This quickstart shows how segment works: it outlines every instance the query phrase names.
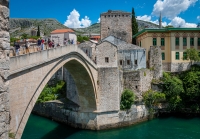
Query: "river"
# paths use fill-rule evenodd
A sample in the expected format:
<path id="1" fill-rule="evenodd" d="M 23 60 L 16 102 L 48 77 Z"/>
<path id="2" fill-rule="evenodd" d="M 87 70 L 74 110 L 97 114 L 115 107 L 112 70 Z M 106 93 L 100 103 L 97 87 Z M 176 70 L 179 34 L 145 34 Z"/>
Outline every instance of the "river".
<path id="1" fill-rule="evenodd" d="M 51 120 L 35 115 L 31 114 L 28 121 L 23 134 L 22 139 L 200 139 L 200 118 L 196 118 L 186 119 L 172 117 L 166 118 L 159 118 L 139 124 L 128 127 L 116 129 L 100 131 L 93 131 L 76 129 L 65 125 L 60 124 Z"/>

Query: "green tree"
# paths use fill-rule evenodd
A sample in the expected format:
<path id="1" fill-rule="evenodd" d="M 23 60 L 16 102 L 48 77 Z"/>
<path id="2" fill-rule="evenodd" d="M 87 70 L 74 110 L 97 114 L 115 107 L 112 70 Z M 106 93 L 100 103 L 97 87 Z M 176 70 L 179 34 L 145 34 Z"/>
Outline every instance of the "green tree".
<path id="1" fill-rule="evenodd" d="M 183 60 L 190 60 L 191 61 L 191 65 L 194 63 L 192 62 L 196 62 L 200 61 L 200 59 L 198 51 L 194 48 L 189 48 L 191 49 L 187 49 L 186 52 L 185 50 L 186 54 L 183 58 Z"/>
<path id="2" fill-rule="evenodd" d="M 40 37 L 40 29 L 38 24 L 38 27 L 37 36 Z"/>
<path id="3" fill-rule="evenodd" d="M 132 35 L 136 35 L 134 34 L 138 33 L 138 26 L 135 15 L 134 8 L 132 8 Z M 132 44 L 136 44 L 136 38 L 132 38 Z"/>
<path id="4" fill-rule="evenodd" d="M 161 102 L 165 100 L 165 94 L 164 93 L 156 92 L 152 90 L 149 90 L 143 94 L 143 98 L 146 105 L 147 106 L 151 109 L 159 103 L 157 102 Z"/>
<path id="5" fill-rule="evenodd" d="M 22 40 L 23 39 L 27 39 L 28 38 L 28 34 L 24 33 L 21 35 Z"/>
<path id="6" fill-rule="evenodd" d="M 120 109 L 123 110 L 127 110 L 131 108 L 132 104 L 133 104 L 135 99 L 135 95 L 134 95 L 133 91 L 126 89 L 125 89 L 122 94 L 121 96 Z"/>
<path id="7" fill-rule="evenodd" d="M 167 101 L 169 102 L 169 109 L 171 110 L 175 110 L 180 107 L 180 105 L 182 101 L 181 95 L 184 93 L 183 82 L 178 77 L 169 75 L 169 73 L 163 73 L 163 93 L 165 93 Z"/>

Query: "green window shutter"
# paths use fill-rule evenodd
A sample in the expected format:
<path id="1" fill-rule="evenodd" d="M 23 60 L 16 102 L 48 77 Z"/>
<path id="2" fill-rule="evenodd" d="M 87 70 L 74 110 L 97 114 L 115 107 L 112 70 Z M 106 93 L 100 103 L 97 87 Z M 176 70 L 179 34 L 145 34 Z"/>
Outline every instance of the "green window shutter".
<path id="1" fill-rule="evenodd" d="M 165 46 L 165 38 L 161 38 L 161 46 Z"/>
<path id="2" fill-rule="evenodd" d="M 198 38 L 198 46 L 200 46 L 200 38 Z"/>
<path id="3" fill-rule="evenodd" d="M 165 60 L 165 54 L 166 53 L 162 52 L 162 60 Z"/>
<path id="4" fill-rule="evenodd" d="M 156 46 L 157 44 L 157 39 L 155 38 L 153 38 L 153 46 Z"/>
<path id="5" fill-rule="evenodd" d="M 179 52 L 176 52 L 176 57 L 175 55 L 177 61 L 178 59 L 179 61 Z"/>
<path id="6" fill-rule="evenodd" d="M 185 52 L 183 52 L 183 59 L 186 60 L 187 58 L 187 53 Z"/>
<path id="7" fill-rule="evenodd" d="M 175 40 L 175 45 L 178 46 L 179 46 L 179 38 L 177 36 Z"/>
<path id="8" fill-rule="evenodd" d="M 190 46 L 194 46 L 194 38 L 190 38 Z"/>
<path id="9" fill-rule="evenodd" d="M 183 46 L 187 46 L 187 38 L 183 38 Z"/>

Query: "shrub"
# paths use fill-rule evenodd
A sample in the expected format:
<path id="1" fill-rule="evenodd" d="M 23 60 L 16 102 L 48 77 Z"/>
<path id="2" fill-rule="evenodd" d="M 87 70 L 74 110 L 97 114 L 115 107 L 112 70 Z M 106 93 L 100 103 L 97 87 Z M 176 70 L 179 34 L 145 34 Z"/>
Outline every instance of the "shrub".
<path id="1" fill-rule="evenodd" d="M 122 94 L 121 96 L 120 109 L 122 110 L 126 110 L 131 108 L 132 104 L 133 104 L 135 99 L 135 95 L 134 95 L 133 91 L 126 89 L 125 89 Z"/>

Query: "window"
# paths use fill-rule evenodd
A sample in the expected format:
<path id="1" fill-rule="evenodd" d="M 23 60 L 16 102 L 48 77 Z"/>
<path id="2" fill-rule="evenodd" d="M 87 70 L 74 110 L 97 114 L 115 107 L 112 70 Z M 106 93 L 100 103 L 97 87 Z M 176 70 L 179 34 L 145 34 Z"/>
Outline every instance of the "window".
<path id="1" fill-rule="evenodd" d="M 153 38 L 153 46 L 156 46 L 157 44 L 157 39 L 155 38 Z"/>
<path id="2" fill-rule="evenodd" d="M 194 46 L 194 38 L 190 38 L 190 46 Z"/>
<path id="3" fill-rule="evenodd" d="M 108 63 L 109 63 L 109 58 L 107 57 L 105 57 L 105 62 Z"/>
<path id="4" fill-rule="evenodd" d="M 176 52 L 176 56 L 175 54 L 176 60 L 179 60 L 179 52 Z"/>
<path id="5" fill-rule="evenodd" d="M 127 60 L 127 65 L 130 65 L 130 60 Z"/>
<path id="6" fill-rule="evenodd" d="M 135 63 L 136 66 L 138 63 L 136 59 L 134 63 Z"/>
<path id="7" fill-rule="evenodd" d="M 166 53 L 162 52 L 162 60 L 165 60 L 165 54 Z"/>
<path id="8" fill-rule="evenodd" d="M 120 59 L 120 65 L 124 64 L 123 63 L 122 59 L 121 61 Z"/>
<path id="9" fill-rule="evenodd" d="M 187 38 L 183 38 L 183 46 L 187 46 Z"/>
<path id="10" fill-rule="evenodd" d="M 105 18 L 107 17 L 105 16 L 104 16 Z"/>
<path id="11" fill-rule="evenodd" d="M 140 47 L 141 45 L 141 40 L 140 42 Z"/>
<path id="12" fill-rule="evenodd" d="M 185 52 L 183 52 L 183 60 L 186 60 L 187 58 L 187 53 Z"/>
<path id="13" fill-rule="evenodd" d="M 161 38 L 161 46 L 165 46 L 165 38 Z"/>
<path id="14" fill-rule="evenodd" d="M 176 37 L 175 40 L 175 45 L 178 46 L 179 46 L 179 37 Z"/>
<path id="15" fill-rule="evenodd" d="M 200 38 L 198 38 L 198 46 L 200 46 Z"/>

